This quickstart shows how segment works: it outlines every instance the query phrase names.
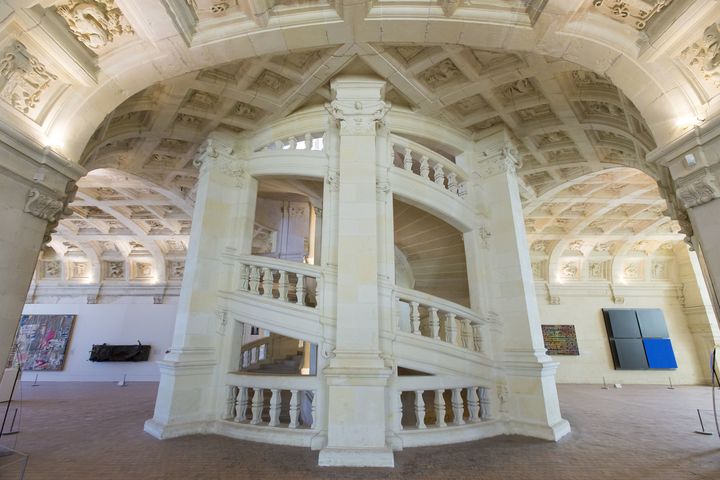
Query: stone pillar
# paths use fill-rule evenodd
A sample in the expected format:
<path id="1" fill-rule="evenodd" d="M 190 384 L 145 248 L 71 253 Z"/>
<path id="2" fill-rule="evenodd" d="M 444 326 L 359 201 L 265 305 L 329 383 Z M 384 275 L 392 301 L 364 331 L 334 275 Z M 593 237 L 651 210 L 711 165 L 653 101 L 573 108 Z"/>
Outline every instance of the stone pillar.
<path id="1" fill-rule="evenodd" d="M 0 363 L 4 366 L 0 370 L 1 375 L 11 347 L 42 245 L 50 239 L 50 234 L 63 214 L 76 189 L 75 182 L 86 172 L 83 168 L 62 158 L 57 154 L 34 143 L 28 138 L 6 131 L 1 126 L 0 134 L 0 226 L 0 296 Z"/>
<path id="2" fill-rule="evenodd" d="M 489 216 L 487 228 L 493 253 L 489 261 L 492 273 L 492 289 L 490 293 L 490 307 L 503 329 L 501 357 L 505 375 L 498 379 L 497 392 L 500 417 L 507 421 L 508 433 L 522 434 L 556 441 L 570 431 L 569 423 L 561 418 L 555 383 L 556 363 L 552 362 L 545 352 L 524 223 L 523 214 L 515 170 L 518 164 L 516 151 L 507 132 L 499 132 L 478 141 L 476 145 L 477 157 L 476 171 L 484 180 L 481 184 L 485 206 Z"/>
<path id="3" fill-rule="evenodd" d="M 336 214 L 338 223 L 336 342 L 334 355 L 324 373 L 328 387 L 328 438 L 326 447 L 319 454 L 319 464 L 325 466 L 394 466 L 393 455 L 386 441 L 386 423 L 385 388 L 391 373 L 380 356 L 379 335 L 380 331 L 378 267 L 380 260 L 378 244 L 377 169 L 376 163 L 378 154 L 376 124 L 383 118 L 390 106 L 383 101 L 385 82 L 361 77 L 341 77 L 332 81 L 331 86 L 335 100 L 327 107 L 331 114 L 340 124 L 337 180 L 339 189 Z"/>
<path id="4" fill-rule="evenodd" d="M 207 431 L 208 422 L 216 418 L 215 400 L 223 385 L 214 385 L 216 369 L 229 366 L 219 364 L 219 359 L 232 357 L 222 353 L 222 346 L 231 344 L 223 341 L 227 319 L 223 312 L 216 312 L 217 292 L 223 285 L 229 286 L 231 281 L 221 256 L 225 250 L 248 255 L 251 250 L 254 217 L 257 194 L 257 181 L 242 171 L 243 153 L 236 151 L 232 141 L 215 135 L 207 141 L 204 149 L 195 160 L 200 172 L 189 247 L 179 301 L 172 346 L 163 361 L 159 362 L 161 377 L 153 418 L 146 422 L 144 430 L 160 439 Z"/>

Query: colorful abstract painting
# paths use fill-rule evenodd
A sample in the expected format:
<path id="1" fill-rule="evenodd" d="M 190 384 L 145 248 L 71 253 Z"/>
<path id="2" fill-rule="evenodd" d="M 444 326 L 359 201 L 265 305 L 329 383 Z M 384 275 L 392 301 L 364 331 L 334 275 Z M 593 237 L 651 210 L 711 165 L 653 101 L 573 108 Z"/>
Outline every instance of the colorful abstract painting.
<path id="1" fill-rule="evenodd" d="M 66 352 L 76 315 L 22 315 L 16 335 L 17 354 L 16 361 L 21 365 L 25 371 L 57 371 L 63 369 Z"/>
<path id="2" fill-rule="evenodd" d="M 574 325 L 542 325 L 542 330 L 546 349 L 548 355 L 579 355 L 579 351 L 575 329 Z"/>

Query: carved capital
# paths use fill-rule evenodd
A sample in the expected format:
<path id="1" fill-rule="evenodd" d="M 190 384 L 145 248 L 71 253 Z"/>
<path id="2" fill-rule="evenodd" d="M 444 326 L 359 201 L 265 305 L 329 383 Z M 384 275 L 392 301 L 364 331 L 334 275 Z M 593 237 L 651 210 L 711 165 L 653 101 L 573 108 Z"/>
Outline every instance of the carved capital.
<path id="1" fill-rule="evenodd" d="M 36 188 L 32 188 L 28 193 L 26 202 L 23 211 L 36 217 L 51 223 L 59 219 L 59 217 L 65 206 L 64 202 L 53 198 L 47 195 L 43 194 Z"/>
<path id="2" fill-rule="evenodd" d="M 382 124 L 382 120 L 391 107 L 390 103 L 380 100 L 335 100 L 330 103 L 325 104 L 325 107 L 332 117 L 338 121 L 340 126 L 340 135 L 375 135 L 378 124 Z"/>
<path id="3" fill-rule="evenodd" d="M 218 142 L 212 138 L 207 138 L 199 148 L 193 161 L 193 165 L 200 170 L 200 176 L 207 174 L 211 168 L 216 168 L 225 176 L 231 178 L 235 186 L 241 186 L 246 176 L 246 173 L 243 167 L 243 161 L 234 157 L 234 149 L 230 146 Z"/>
<path id="4" fill-rule="evenodd" d="M 0 55 L 0 98 L 25 115 L 34 118 L 36 109 L 47 92 L 58 77 L 46 69 L 45 65 L 36 57 L 29 53 L 25 45 L 16 41 Z"/>
<path id="5" fill-rule="evenodd" d="M 685 178 L 677 181 L 676 194 L 681 203 L 684 208 L 692 208 L 709 202 L 720 197 L 720 184 L 716 175 L 707 168 L 705 168 L 700 171 Z"/>
<path id="6" fill-rule="evenodd" d="M 515 174 L 517 170 L 522 167 L 522 163 L 519 158 L 519 152 L 512 143 L 506 143 L 497 152 L 487 151 L 481 152 L 480 165 L 482 174 L 487 177 L 496 175 L 502 173 L 508 173 Z"/>
<path id="7" fill-rule="evenodd" d="M 338 170 L 333 169 L 329 169 L 327 175 L 326 180 L 328 184 L 330 192 L 339 192 L 339 178 L 340 174 Z"/>

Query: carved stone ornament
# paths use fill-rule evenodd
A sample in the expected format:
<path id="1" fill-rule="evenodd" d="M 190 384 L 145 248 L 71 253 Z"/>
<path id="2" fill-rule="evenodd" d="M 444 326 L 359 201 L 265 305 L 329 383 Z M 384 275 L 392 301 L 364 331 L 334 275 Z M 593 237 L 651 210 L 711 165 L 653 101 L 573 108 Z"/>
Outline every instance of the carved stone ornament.
<path id="1" fill-rule="evenodd" d="M 327 175 L 327 181 L 329 188 L 331 192 L 339 192 L 339 171 L 333 169 L 329 169 Z"/>
<path id="2" fill-rule="evenodd" d="M 223 309 L 218 309 L 215 311 L 216 319 L 216 331 L 218 335 L 222 336 L 226 335 L 225 334 L 227 323 L 227 314 Z"/>
<path id="3" fill-rule="evenodd" d="M 90 49 L 97 50 L 112 42 L 116 36 L 135 33 L 116 4 L 114 0 L 85 0 L 83 1 L 74 1 L 57 7 L 56 11 L 66 22 L 76 38 Z"/>
<path id="4" fill-rule="evenodd" d="M 517 170 L 522 167 L 522 162 L 518 150 L 510 143 L 506 143 L 501 149 L 499 153 L 493 155 L 483 151 L 482 155 L 486 158 L 482 161 L 484 168 L 484 175 L 488 177 L 503 173 L 510 173 L 515 174 Z"/>
<path id="5" fill-rule="evenodd" d="M 48 71 L 38 58 L 30 54 L 25 46 L 19 42 L 14 42 L 2 55 L 0 59 L 0 98 L 8 103 L 23 114 L 30 115 L 39 103 L 43 95 L 49 88 L 52 82 L 58 80 L 57 76 Z"/>
<path id="6" fill-rule="evenodd" d="M 688 62 L 690 67 L 698 70 L 705 80 L 712 82 L 716 87 L 720 88 L 720 24 L 714 23 L 705 29 L 701 38 L 681 52 L 681 57 Z"/>
<path id="7" fill-rule="evenodd" d="M 620 22 L 631 26 L 638 30 L 642 30 L 646 28 L 648 21 L 666 7 L 671 4 L 673 0 L 594 0 L 593 5 L 599 9 L 604 14 Z"/>
<path id="8" fill-rule="evenodd" d="M 332 117 L 340 122 L 340 135 L 375 135 L 377 123 L 382 123 L 382 120 L 391 107 L 390 103 L 379 100 L 371 101 L 352 101 L 335 100 L 324 106 Z"/>
<path id="9" fill-rule="evenodd" d="M 685 209 L 702 205 L 720 197 L 720 188 L 716 176 L 706 169 L 702 171 L 701 176 L 692 178 L 686 182 L 680 181 L 677 190 L 677 195 Z"/>
<path id="10" fill-rule="evenodd" d="M 64 209 L 64 203 L 48 196 L 40 193 L 37 189 L 33 188 L 28 193 L 26 202 L 23 211 L 48 222 L 54 222 L 59 219 L 60 214 Z"/>

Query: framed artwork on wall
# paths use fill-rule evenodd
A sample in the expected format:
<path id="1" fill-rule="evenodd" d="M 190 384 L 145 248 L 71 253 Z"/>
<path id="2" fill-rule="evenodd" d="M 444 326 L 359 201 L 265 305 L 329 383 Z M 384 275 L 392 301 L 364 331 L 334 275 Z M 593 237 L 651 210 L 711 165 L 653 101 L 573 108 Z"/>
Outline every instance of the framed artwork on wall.
<path id="1" fill-rule="evenodd" d="M 542 329 L 545 346 L 547 350 L 547 355 L 568 355 L 579 356 L 579 351 L 578 344 L 574 325 L 541 325 Z"/>
<path id="2" fill-rule="evenodd" d="M 677 369 L 677 363 L 663 314 L 660 309 L 602 309 L 611 349 L 615 370 Z"/>
<path id="3" fill-rule="evenodd" d="M 25 371 L 59 371 L 63 369 L 67 349 L 75 320 L 75 315 L 22 315 L 16 332 L 15 341 L 16 349 L 14 348 L 8 360 L 9 364 L 19 363 Z"/>

